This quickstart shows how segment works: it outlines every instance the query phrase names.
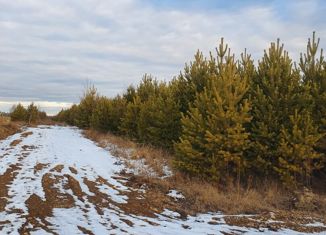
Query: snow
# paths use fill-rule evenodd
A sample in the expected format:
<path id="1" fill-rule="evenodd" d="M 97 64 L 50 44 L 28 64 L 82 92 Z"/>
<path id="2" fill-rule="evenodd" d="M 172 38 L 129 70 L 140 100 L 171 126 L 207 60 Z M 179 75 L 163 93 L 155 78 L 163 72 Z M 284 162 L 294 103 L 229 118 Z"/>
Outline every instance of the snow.
<path id="1" fill-rule="evenodd" d="M 322 224 L 324 223 L 319 222 L 315 222 L 313 223 L 305 224 L 305 226 L 316 227 L 325 227 L 326 229 L 326 225 Z"/>
<path id="2" fill-rule="evenodd" d="M 183 194 L 182 196 L 182 193 L 181 193 L 176 190 L 170 190 L 168 194 L 167 195 L 175 199 L 176 200 L 180 199 L 184 199 L 185 198 Z"/>
<path id="3" fill-rule="evenodd" d="M 163 168 L 164 177 L 163 175 L 161 178 L 167 178 L 172 176 L 173 174 L 173 173 L 169 166 L 168 165 L 164 165 Z"/>
<path id="4" fill-rule="evenodd" d="M 9 186 L 9 195 L 5 211 L 0 212 L 0 221 L 9 221 L 9 223 L 0 224 L 0 234 L 19 234 L 18 230 L 26 223 L 26 217 L 29 213 L 25 201 L 34 193 L 45 201 L 45 193 L 42 186 L 42 177 L 49 172 L 53 177 L 65 175 L 69 175 L 77 180 L 84 194 L 82 201 L 70 190 L 63 187 L 65 179 L 54 185 L 61 192 L 71 195 L 75 202 L 73 207 L 67 208 L 53 208 L 53 215 L 45 219 L 51 224 L 46 227 L 57 234 L 84 234 L 77 226 L 83 227 L 95 234 L 178 234 L 212 234 L 235 233 L 260 234 L 259 230 L 249 228 L 226 225 L 222 214 L 218 212 L 202 214 L 195 216 L 188 216 L 186 220 L 181 219 L 179 213 L 166 209 L 161 213 L 157 213 L 155 218 L 141 216 L 125 213 L 119 206 L 128 202 L 128 197 L 123 193 L 135 190 L 124 185 L 124 179 L 118 180 L 116 176 L 123 170 L 127 170 L 125 164 L 112 155 L 105 149 L 99 147 L 92 141 L 83 137 L 80 130 L 71 127 L 51 126 L 40 126 L 36 128 L 29 128 L 24 131 L 33 131 L 32 135 L 22 138 L 20 133 L 14 135 L 0 142 L 0 176 L 13 164 L 20 164 L 20 169 Z M 102 209 L 102 213 L 98 213 L 96 206 L 89 200 L 89 196 L 95 196 L 84 182 L 85 178 L 96 183 L 95 187 L 112 201 L 108 206 Z M 265 234 L 303 234 L 290 230 L 282 230 L 278 232 L 274 232 L 264 229 Z M 184 195 L 176 190 L 170 190 L 168 195 L 178 200 L 183 199 Z M 50 234 L 38 226 L 31 234 L 36 235 Z M 33 167 L 39 163 L 46 164 L 43 168 L 36 172 Z M 54 172 L 50 170 L 59 165 L 63 165 L 62 172 Z M 10 148 L 10 142 L 21 138 L 22 142 Z M 138 190 L 142 193 L 146 193 L 147 187 L 145 183 Z M 35 146 L 35 149 L 24 149 L 24 145 Z M 108 183 L 101 183 L 95 181 L 100 177 Z M 143 162 L 137 161 L 138 167 L 143 169 Z M 167 176 L 173 173 L 166 167 L 165 171 Z M 218 217 L 218 224 L 208 223 Z M 76 169 L 77 173 L 72 172 L 69 167 Z M 126 220 L 131 222 L 131 226 L 127 224 Z M 20 209 L 19 213 L 12 209 Z M 27 155 L 20 159 L 23 153 Z M 32 228 L 32 223 L 26 226 Z"/>

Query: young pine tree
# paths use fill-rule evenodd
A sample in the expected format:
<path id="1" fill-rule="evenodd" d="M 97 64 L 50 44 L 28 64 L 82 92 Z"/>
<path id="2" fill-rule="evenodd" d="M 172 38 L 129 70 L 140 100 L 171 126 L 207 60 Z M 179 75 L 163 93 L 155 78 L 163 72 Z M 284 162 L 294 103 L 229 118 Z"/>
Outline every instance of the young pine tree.
<path id="1" fill-rule="evenodd" d="M 253 117 L 251 124 L 251 138 L 254 144 L 252 150 L 254 160 L 252 164 L 254 168 L 263 174 L 267 175 L 273 173 L 273 168 L 278 162 L 277 150 L 280 140 L 280 133 L 282 124 L 289 123 L 289 116 L 294 113 L 294 108 L 299 90 L 299 82 L 300 78 L 298 73 L 293 70 L 292 61 L 284 50 L 278 39 L 277 43 L 272 43 L 268 51 L 265 51 L 262 60 L 259 61 L 257 73 L 252 82 L 251 94 L 253 107 L 251 112 Z"/>
<path id="2" fill-rule="evenodd" d="M 197 93 L 203 92 L 203 91 L 206 86 L 210 76 L 216 73 L 214 66 L 214 62 L 208 60 L 203 56 L 202 52 L 197 51 L 194 57 L 194 61 L 189 64 L 186 64 L 183 72 L 178 77 L 173 79 L 171 83 L 171 87 L 174 95 L 174 99 L 179 103 L 180 110 L 183 114 L 187 114 L 189 107 L 194 101 Z"/>
<path id="3" fill-rule="evenodd" d="M 90 126 L 93 128 L 104 132 L 109 131 L 112 129 L 110 119 L 110 117 L 113 111 L 112 104 L 111 100 L 105 97 L 99 97 L 97 100 L 96 105 L 93 111 L 90 121 Z"/>
<path id="4" fill-rule="evenodd" d="M 120 126 L 120 131 L 130 137 L 140 140 L 143 138 L 138 134 L 143 130 L 139 128 L 140 113 L 142 105 L 147 102 L 154 97 L 159 96 L 160 91 L 160 87 L 159 82 L 150 75 L 145 74 L 141 82 L 138 86 L 135 92 L 131 89 L 126 93 L 130 95 L 124 96 L 126 99 L 127 97 L 131 98 L 131 93 L 133 98 L 132 102 L 128 102 L 124 115 L 122 118 Z"/>
<path id="5" fill-rule="evenodd" d="M 306 54 L 301 54 L 299 66 L 303 74 L 303 83 L 309 87 L 310 93 L 313 99 L 313 107 L 312 111 L 314 122 L 319 126 L 319 130 L 321 133 L 326 132 L 326 62 L 323 55 L 323 49 L 320 50 L 319 56 L 317 56 L 320 39 L 318 38 L 316 42 L 315 32 L 313 32 L 313 38 L 308 40 L 307 49 Z"/>
<path id="6" fill-rule="evenodd" d="M 25 121 L 27 118 L 27 111 L 20 103 L 16 106 L 13 106 L 11 110 L 10 115 L 12 121 Z"/>
<path id="7" fill-rule="evenodd" d="M 248 78 L 240 76 L 234 57 L 224 44 L 222 39 L 217 52 L 217 58 L 211 57 L 210 64 L 214 66 L 215 72 L 209 74 L 207 84 L 201 93 L 197 93 L 196 98 L 187 115 L 182 116 L 182 134 L 179 142 L 175 144 L 176 157 L 175 163 L 178 168 L 193 175 L 198 175 L 218 181 L 227 178 L 228 175 L 236 175 L 240 181 L 240 175 L 246 167 L 246 161 L 244 157 L 244 152 L 249 146 L 249 135 L 244 128 L 244 124 L 248 123 L 251 119 L 249 112 L 250 109 L 248 100 L 243 99 L 248 89 Z"/>
<path id="8" fill-rule="evenodd" d="M 32 103 L 28 106 L 27 110 L 27 114 L 26 121 L 30 124 L 37 121 L 39 118 L 39 111 L 37 106 Z"/>
<path id="9" fill-rule="evenodd" d="M 150 75 L 146 74 L 145 74 L 141 82 L 138 86 L 136 92 L 136 93 L 139 97 L 141 101 L 141 102 L 145 102 L 154 96 L 159 95 L 160 90 L 159 86 L 160 86 L 158 81 Z M 135 93 L 134 96 L 135 98 Z M 131 90 L 130 92 L 132 92 Z"/>
<path id="10" fill-rule="evenodd" d="M 126 101 L 128 103 L 132 102 L 136 95 L 136 88 L 135 90 L 134 86 L 130 85 L 130 87 L 129 85 L 126 91 L 123 95 L 123 97 Z"/>
<path id="11" fill-rule="evenodd" d="M 277 43 L 272 43 L 271 46 L 259 63 L 257 74 L 252 84 L 252 101 L 253 105 L 252 112 L 253 120 L 251 123 L 251 139 L 253 143 L 251 151 L 252 165 L 256 170 L 264 175 L 278 175 L 283 182 L 289 186 L 295 185 L 296 181 L 303 172 L 312 172 L 313 169 L 302 169 L 301 161 L 309 162 L 317 157 L 314 147 L 319 136 L 316 130 L 315 125 L 310 117 L 311 113 L 311 104 L 308 91 L 305 86 L 301 84 L 301 80 L 299 71 L 293 67 L 293 64 L 286 51 L 284 51 L 278 40 Z M 312 167 L 313 164 L 306 164 L 305 166 Z"/>
<path id="12" fill-rule="evenodd" d="M 119 128 L 119 131 L 130 138 L 137 139 L 139 138 L 138 133 L 138 123 L 141 106 L 142 103 L 140 97 L 136 94 L 132 102 L 130 102 L 126 105 L 126 109 L 124 115 L 122 116 Z"/>
<path id="13" fill-rule="evenodd" d="M 77 126 L 82 128 L 86 128 L 90 127 L 90 123 L 93 112 L 96 106 L 97 101 L 99 97 L 96 88 L 93 86 L 89 86 L 84 93 L 83 97 L 82 97 L 79 105 L 78 106 L 78 113 L 77 117 L 75 121 Z"/>
<path id="14" fill-rule="evenodd" d="M 321 49 L 318 56 L 318 49 L 320 40 L 319 37 L 316 41 L 315 31 L 313 33 L 312 39 L 308 39 L 307 48 L 306 53 L 300 55 L 300 61 L 299 66 L 303 74 L 303 81 L 305 86 L 309 89 L 312 100 L 312 111 L 313 121 L 318 125 L 318 129 L 319 133 L 323 134 L 323 137 L 318 141 L 317 148 L 319 152 L 324 154 L 324 163 L 326 163 L 326 103 L 326 62 L 323 55 L 323 49 Z M 326 165 L 324 168 L 324 172 L 326 172 Z"/>
<path id="15" fill-rule="evenodd" d="M 308 112 L 300 115 L 296 109 L 294 115 L 290 115 L 290 123 L 289 128 L 281 127 L 280 140 L 278 151 L 279 153 L 278 164 L 275 168 L 284 183 L 289 186 L 295 186 L 296 181 L 303 182 L 306 186 L 310 186 L 312 171 L 321 169 L 323 165 L 322 154 L 315 151 L 314 147 L 322 135 L 318 133 L 317 128 Z"/>
<path id="16" fill-rule="evenodd" d="M 170 89 L 165 83 L 161 83 L 159 95 L 153 96 L 148 100 L 141 104 L 138 123 L 138 134 L 139 138 L 142 142 L 146 142 L 157 146 L 166 148 L 171 149 L 174 141 L 178 140 L 180 128 L 180 122 L 181 116 L 179 111 L 179 107 L 175 100 L 174 100 Z"/>
<path id="17" fill-rule="evenodd" d="M 108 131 L 113 133 L 117 133 L 119 129 L 120 123 L 125 111 L 126 103 L 125 99 L 124 99 L 119 96 L 118 96 L 113 99 L 110 99 L 105 97 L 101 97 L 97 100 L 95 109 L 93 111 L 91 119 L 91 127 L 100 131 L 106 132 Z"/>

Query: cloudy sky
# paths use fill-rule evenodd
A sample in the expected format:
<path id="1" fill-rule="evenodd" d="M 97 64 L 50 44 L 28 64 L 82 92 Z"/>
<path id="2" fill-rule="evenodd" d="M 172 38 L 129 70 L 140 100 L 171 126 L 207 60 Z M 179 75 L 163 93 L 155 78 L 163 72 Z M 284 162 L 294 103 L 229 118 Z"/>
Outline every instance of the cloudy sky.
<path id="1" fill-rule="evenodd" d="M 51 115 L 63 107 L 67 107 L 71 104 L 78 101 L 87 82 L 93 83 L 101 93 L 111 97 L 121 92 L 130 84 L 137 84 L 144 73 L 150 73 L 160 79 L 169 80 L 181 71 L 185 62 L 189 62 L 198 48 L 206 54 L 215 48 L 220 37 L 224 37 L 234 52 L 239 54 L 246 47 L 256 60 L 262 55 L 264 49 L 268 47 L 270 42 L 280 37 L 286 48 L 294 59 L 298 59 L 300 52 L 305 50 L 307 38 L 311 36 L 313 30 L 317 31 L 317 36 L 321 38 L 321 47 L 326 48 L 326 3 L 322 0 L 299 1 L 241 0 L 236 1 L 210 0 L 62 0 L 0 0 L 0 110 L 7 111 L 13 103 L 34 101 Z"/>

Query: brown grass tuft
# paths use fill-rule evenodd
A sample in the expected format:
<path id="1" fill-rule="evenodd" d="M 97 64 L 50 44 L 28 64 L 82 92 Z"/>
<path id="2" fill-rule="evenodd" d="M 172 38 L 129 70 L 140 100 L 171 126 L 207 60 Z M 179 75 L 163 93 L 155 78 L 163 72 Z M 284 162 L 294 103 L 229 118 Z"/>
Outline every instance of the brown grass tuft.
<path id="1" fill-rule="evenodd" d="M 9 136 L 14 134 L 20 131 L 20 130 L 23 125 L 23 123 L 19 122 L 12 122 L 6 123 L 0 122 L 0 140 L 5 139 Z"/>

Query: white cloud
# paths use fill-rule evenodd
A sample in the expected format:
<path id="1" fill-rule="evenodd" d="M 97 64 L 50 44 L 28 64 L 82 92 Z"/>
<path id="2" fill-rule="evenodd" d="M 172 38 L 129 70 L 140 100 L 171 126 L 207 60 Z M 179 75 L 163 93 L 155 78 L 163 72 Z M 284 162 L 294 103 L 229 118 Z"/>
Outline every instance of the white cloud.
<path id="1" fill-rule="evenodd" d="M 130 83 L 138 83 L 144 73 L 151 73 L 162 79 L 168 80 L 179 73 L 185 62 L 190 61 L 196 50 L 200 49 L 206 54 L 215 47 L 220 37 L 224 37 L 234 51 L 238 54 L 246 47 L 256 60 L 261 57 L 264 49 L 268 47 L 270 42 L 279 37 L 296 60 L 300 52 L 305 50 L 306 39 L 315 29 L 322 41 L 322 45 L 325 49 L 326 36 L 325 21 L 323 15 L 325 6 L 316 1 L 292 1 L 284 3 L 282 1 L 267 5 L 249 5 L 233 10 L 225 8 L 207 10 L 160 8 L 135 0 L 125 0 L 121 1 L 105 0 L 66 1 L 62 0 L 18 0 L 14 1 L 0 0 L 0 98 L 4 101 L 12 102 L 19 101 L 43 101 L 71 103 L 77 102 L 87 79 L 92 81 L 104 95 L 113 96 L 120 92 Z"/>

